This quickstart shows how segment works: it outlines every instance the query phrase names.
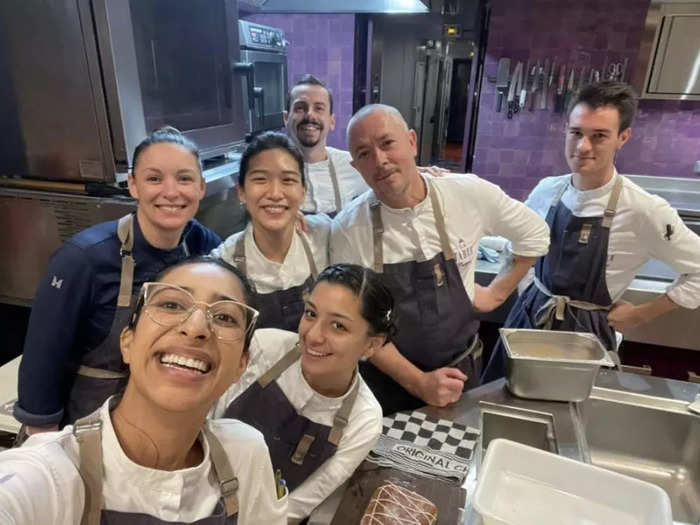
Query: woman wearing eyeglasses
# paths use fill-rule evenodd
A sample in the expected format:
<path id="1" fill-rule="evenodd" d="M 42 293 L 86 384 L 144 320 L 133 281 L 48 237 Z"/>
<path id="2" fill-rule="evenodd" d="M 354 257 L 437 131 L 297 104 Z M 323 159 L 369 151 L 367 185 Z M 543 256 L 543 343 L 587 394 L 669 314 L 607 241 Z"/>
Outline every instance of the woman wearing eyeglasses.
<path id="1" fill-rule="evenodd" d="M 184 262 L 165 271 L 156 281 L 144 284 L 131 320 L 120 336 L 121 352 L 130 372 L 124 396 L 112 396 L 99 410 L 58 432 L 41 433 L 30 437 L 22 447 L 0 453 L 0 522 L 21 525 L 133 524 L 154 525 L 177 522 L 203 525 L 286 524 L 286 498 L 277 498 L 273 472 L 263 436 L 249 425 L 233 420 L 204 420 L 213 402 L 244 372 L 248 359 L 248 346 L 257 312 L 247 305 L 246 280 L 227 264 L 208 258 Z"/>
<path id="2" fill-rule="evenodd" d="M 142 283 L 153 279 L 162 269 L 190 255 L 207 254 L 221 242 L 217 235 L 193 219 L 206 189 L 197 147 L 176 129 L 166 127 L 155 131 L 136 147 L 133 155 L 132 170 L 127 179 L 130 193 L 138 202 L 137 211 L 118 220 L 97 224 L 68 239 L 53 255 L 37 291 L 30 318 L 19 372 L 18 399 L 14 411 L 15 418 L 26 425 L 30 433 L 56 429 L 92 412 L 111 395 L 123 389 L 126 382 L 125 368 L 119 350 L 119 334 L 126 323 Z"/>
<path id="3" fill-rule="evenodd" d="M 358 372 L 358 361 L 369 357 L 387 343 L 395 331 L 393 319 L 393 297 L 375 272 L 357 265 L 339 264 L 327 268 L 320 274 L 306 302 L 298 333 L 270 329 L 256 330 L 251 346 L 251 365 L 239 382 L 232 386 L 214 407 L 213 416 L 236 418 L 253 426 L 264 434 L 271 454 L 273 467 L 280 470 L 290 491 L 289 518 L 291 522 L 303 519 L 350 476 L 367 455 L 381 432 L 382 412 L 378 403 Z"/>
<path id="4" fill-rule="evenodd" d="M 288 136 L 272 132 L 256 136 L 241 157 L 238 193 L 250 216 L 250 223 L 246 229 L 229 237 L 212 253 L 236 266 L 247 275 L 255 291 L 255 304 L 261 313 L 258 326 L 296 331 L 303 311 L 303 293 L 309 290 L 320 269 L 328 265 L 328 239 L 331 219 L 323 214 L 306 216 L 307 230 L 303 232 L 296 231 L 296 225 L 306 190 L 303 156 Z"/>

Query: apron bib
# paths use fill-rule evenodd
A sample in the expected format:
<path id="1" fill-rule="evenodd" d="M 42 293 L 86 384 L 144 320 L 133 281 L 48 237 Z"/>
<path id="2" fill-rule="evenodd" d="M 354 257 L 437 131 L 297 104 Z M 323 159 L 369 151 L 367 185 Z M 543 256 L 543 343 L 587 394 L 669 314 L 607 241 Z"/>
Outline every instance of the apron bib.
<path id="1" fill-rule="evenodd" d="M 277 383 L 281 374 L 300 359 L 301 353 L 297 345 L 277 362 L 273 367 L 247 389 L 227 407 L 223 417 L 237 419 L 254 427 L 264 435 L 270 452 L 273 468 L 280 469 L 290 491 L 292 491 L 318 469 L 324 462 L 335 454 L 355 401 L 359 387 L 359 377 L 355 382 L 354 387 L 346 397 L 334 417 L 334 422 L 332 427 L 314 422 L 298 413 Z"/>
<path id="2" fill-rule="evenodd" d="M 397 310 L 398 333 L 394 341 L 401 354 L 424 372 L 447 366 L 460 368 L 469 378 L 464 386 L 465 390 L 478 386 L 481 372 L 481 345 L 478 335 L 479 320 L 464 286 L 449 242 L 443 213 L 435 191 L 430 182 L 426 181 L 441 245 L 442 251 L 429 260 L 387 264 L 383 263 L 383 228 L 380 203 L 376 200 L 370 204 L 374 242 L 374 270 L 384 276 L 384 282 L 392 292 Z M 425 402 L 409 394 L 402 386 L 368 362 L 360 363 L 361 374 L 381 404 L 385 415 L 404 410 L 409 410 L 424 406 Z"/>
<path id="3" fill-rule="evenodd" d="M 563 185 L 552 201 L 546 217 L 551 233 L 550 251 L 547 255 L 538 259 L 535 265 L 535 280 L 517 300 L 505 323 L 504 327 L 544 329 L 594 333 L 608 350 L 616 350 L 615 334 L 607 320 L 607 315 L 613 304 L 606 284 L 606 267 L 610 229 L 623 184 L 623 177 L 618 174 L 603 215 L 595 217 L 577 217 L 560 201 L 569 184 Z M 505 358 L 503 346 L 500 340 L 495 347 L 483 378 L 485 382 L 502 377 L 505 373 Z"/>
<path id="4" fill-rule="evenodd" d="M 308 240 L 303 233 L 298 233 L 301 242 L 305 252 L 311 273 L 304 283 L 284 290 L 279 290 L 269 293 L 258 293 L 255 289 L 254 283 L 249 279 L 253 292 L 255 305 L 260 313 L 256 326 L 258 328 L 276 328 L 294 332 L 298 332 L 298 325 L 304 310 L 304 294 L 310 291 L 317 276 L 318 272 Z M 247 273 L 245 247 L 245 233 L 235 243 L 233 259 L 236 266 L 245 276 Z"/>

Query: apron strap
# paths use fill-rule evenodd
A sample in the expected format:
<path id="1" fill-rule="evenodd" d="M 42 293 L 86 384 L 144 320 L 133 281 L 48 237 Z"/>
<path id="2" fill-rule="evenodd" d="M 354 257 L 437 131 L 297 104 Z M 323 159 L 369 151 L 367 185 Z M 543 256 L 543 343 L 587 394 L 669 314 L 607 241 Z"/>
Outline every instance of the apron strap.
<path id="1" fill-rule="evenodd" d="M 437 193 L 433 185 L 425 179 L 433 210 L 437 230 L 440 240 L 443 255 L 446 260 L 450 260 L 454 258 L 454 254 L 450 245 L 446 229 L 445 217 L 442 211 Z"/>
<path id="2" fill-rule="evenodd" d="M 73 434 L 78 442 L 79 448 L 79 472 L 83 480 L 85 491 L 85 502 L 80 525 L 99 525 L 101 512 L 103 505 L 103 460 L 101 442 L 102 422 L 99 409 L 87 416 L 76 421 L 73 427 Z"/>
<path id="3" fill-rule="evenodd" d="M 454 253 L 449 242 L 449 238 L 447 233 L 445 217 L 436 191 L 428 179 L 424 179 L 427 187 L 428 195 L 430 199 L 437 230 L 439 236 L 442 252 L 446 260 L 450 260 L 454 258 Z M 375 198 L 369 204 L 373 233 L 374 257 L 374 262 L 373 269 L 378 273 L 383 273 L 383 239 L 384 228 L 381 216 L 381 202 Z"/>
<path id="4" fill-rule="evenodd" d="M 603 228 L 609 229 L 616 212 L 619 199 L 623 185 L 623 179 L 622 175 L 618 175 L 609 198 L 604 214 L 602 225 Z"/>
<path id="5" fill-rule="evenodd" d="M 306 255 L 312 276 L 315 281 L 318 275 L 318 271 L 316 263 L 315 263 L 310 245 L 306 236 L 303 232 L 298 232 L 298 235 L 301 241 L 304 251 Z"/>
<path id="6" fill-rule="evenodd" d="M 332 158 L 327 149 L 326 150 L 326 154 L 328 161 L 328 165 L 329 175 L 333 189 L 335 204 L 335 212 L 339 213 L 342 207 L 342 202 L 337 174 Z M 308 164 L 304 163 L 304 172 L 306 180 L 312 194 L 313 196 L 313 187 L 309 183 L 309 171 Z"/>
<path id="7" fill-rule="evenodd" d="M 342 202 L 336 170 L 332 159 L 330 155 L 326 149 L 326 153 L 328 160 L 329 174 L 333 188 L 335 201 L 336 212 L 340 212 L 342 208 Z"/>
<path id="8" fill-rule="evenodd" d="M 374 253 L 374 263 L 373 268 L 376 273 L 383 273 L 383 234 L 384 230 L 383 223 L 381 216 L 381 203 L 375 198 L 369 205 L 372 224 Z"/>
<path id="9" fill-rule="evenodd" d="M 341 406 L 336 413 L 334 417 L 334 422 L 328 437 L 328 441 L 337 447 L 343 434 L 344 429 L 348 423 L 350 414 L 354 406 L 359 390 L 360 379 L 358 376 L 358 372 L 356 369 L 354 379 L 355 383 L 352 389 L 342 402 Z"/>
<path id="10" fill-rule="evenodd" d="M 225 451 L 220 441 L 210 429 L 205 425 L 202 430 L 205 437 L 209 445 L 211 461 L 220 486 L 222 498 L 226 509 L 227 518 L 237 513 L 239 509 L 237 494 L 239 486 L 239 482 L 234 473 Z"/>
<path id="11" fill-rule="evenodd" d="M 247 277 L 246 264 L 245 241 L 246 232 L 237 239 L 237 240 L 234 246 L 233 261 L 236 267 Z M 298 234 L 301 240 L 303 248 L 307 258 L 313 278 L 316 279 L 318 272 L 316 264 L 314 260 L 310 244 L 305 236 L 301 231 Z"/>
<path id="12" fill-rule="evenodd" d="M 567 307 L 571 307 L 587 311 L 609 311 L 612 307 L 612 305 L 605 306 L 579 300 L 574 300 L 567 296 L 554 294 L 535 276 L 534 283 L 538 290 L 549 297 L 549 300 L 542 305 L 537 311 L 535 315 L 535 328 L 541 328 L 547 330 L 551 330 L 554 320 L 563 321 Z"/>
<path id="13" fill-rule="evenodd" d="M 129 307 L 131 303 L 135 262 L 132 254 L 134 238 L 134 214 L 129 214 L 119 219 L 117 229 L 118 237 L 121 243 L 120 251 L 121 263 L 121 269 L 120 286 L 117 305 L 119 307 Z"/>
<path id="14" fill-rule="evenodd" d="M 247 229 L 237 240 L 234 246 L 233 261 L 235 266 L 247 277 L 246 265 L 245 244 L 245 237 Z"/>
<path id="15" fill-rule="evenodd" d="M 279 378 L 281 374 L 301 357 L 301 353 L 298 342 L 290 351 L 277 361 L 278 362 L 257 380 L 261 388 L 265 388 L 271 383 Z"/>
<path id="16" fill-rule="evenodd" d="M 556 208 L 561 200 L 564 194 L 568 188 L 571 183 L 571 179 L 565 183 L 561 185 L 559 189 L 555 195 L 550 205 L 550 208 Z"/>

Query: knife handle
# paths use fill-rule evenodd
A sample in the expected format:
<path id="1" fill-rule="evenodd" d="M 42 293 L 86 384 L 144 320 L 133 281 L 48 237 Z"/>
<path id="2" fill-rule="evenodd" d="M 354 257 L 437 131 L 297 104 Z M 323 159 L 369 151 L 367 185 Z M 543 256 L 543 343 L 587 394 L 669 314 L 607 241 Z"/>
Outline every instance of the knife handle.
<path id="1" fill-rule="evenodd" d="M 503 93 L 501 92 L 499 92 L 497 102 L 497 107 L 496 111 L 501 113 L 503 97 Z"/>
<path id="2" fill-rule="evenodd" d="M 513 115 L 513 102 L 508 102 L 507 117 L 508 119 L 512 119 Z"/>

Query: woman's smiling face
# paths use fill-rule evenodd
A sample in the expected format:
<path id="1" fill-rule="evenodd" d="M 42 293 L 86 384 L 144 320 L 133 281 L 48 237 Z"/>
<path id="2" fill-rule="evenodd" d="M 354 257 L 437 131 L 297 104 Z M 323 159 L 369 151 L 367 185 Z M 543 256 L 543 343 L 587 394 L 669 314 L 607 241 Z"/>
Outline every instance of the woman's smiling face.
<path id="1" fill-rule="evenodd" d="M 237 276 L 230 271 L 213 263 L 197 262 L 175 267 L 164 275 L 159 282 L 176 286 L 187 291 L 198 303 L 185 321 L 173 326 L 164 326 L 155 321 L 158 317 L 148 311 L 150 302 L 146 302 L 135 327 L 123 330 L 121 342 L 123 358 L 130 368 L 129 384 L 133 383 L 142 396 L 162 408 L 174 411 L 208 408 L 232 383 L 238 380 L 246 368 L 248 357 L 244 350 L 244 335 L 238 340 L 221 340 L 214 332 L 214 320 L 208 319 L 204 303 L 211 304 L 225 299 L 245 303 L 243 287 Z M 170 299 L 167 305 L 161 307 L 177 308 L 177 301 Z"/>
<path id="2" fill-rule="evenodd" d="M 328 383 L 333 377 L 346 378 L 351 376 L 361 358 L 368 358 L 384 343 L 385 337 L 370 334 L 370 324 L 363 318 L 361 301 L 347 286 L 323 281 L 315 286 L 311 295 L 307 298 L 305 310 L 299 325 L 299 335 L 302 354 L 301 363 L 305 376 L 312 386 L 315 378 L 322 378 L 324 383 Z"/>
<path id="3" fill-rule="evenodd" d="M 261 151 L 250 158 L 243 185 L 238 190 L 240 199 L 246 206 L 255 227 L 273 231 L 279 231 L 293 226 L 298 216 L 299 210 L 304 201 L 305 193 L 298 161 L 286 150 L 278 148 Z"/>

